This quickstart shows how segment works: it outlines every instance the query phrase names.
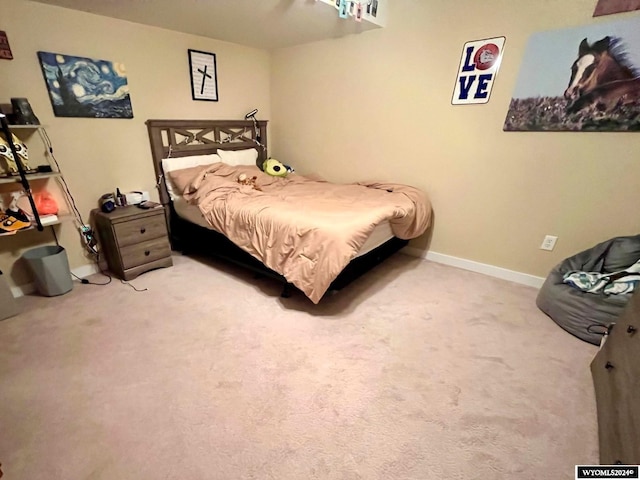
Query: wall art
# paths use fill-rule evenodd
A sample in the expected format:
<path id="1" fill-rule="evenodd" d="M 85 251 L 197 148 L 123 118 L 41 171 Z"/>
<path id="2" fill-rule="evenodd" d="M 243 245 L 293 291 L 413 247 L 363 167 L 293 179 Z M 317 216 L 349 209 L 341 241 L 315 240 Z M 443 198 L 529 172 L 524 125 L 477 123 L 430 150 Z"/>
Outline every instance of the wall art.
<path id="1" fill-rule="evenodd" d="M 40 51 L 38 56 L 55 116 L 63 117 L 122 118 L 133 118 L 132 108 L 126 74 L 124 65 L 121 63 Z"/>
<path id="2" fill-rule="evenodd" d="M 633 19 L 538 33 L 532 35 L 525 49 L 519 74 L 504 124 L 505 131 L 640 131 L 640 16 Z"/>
<path id="3" fill-rule="evenodd" d="M 188 51 L 190 76 L 191 78 L 191 90 L 193 100 L 218 101 L 217 69 L 216 62 L 216 54 L 190 49 Z"/>
<path id="4" fill-rule="evenodd" d="M 487 103 L 501 62 L 506 37 L 496 37 L 487 39 L 471 41 L 464 45 L 456 79 L 452 101 L 453 105 L 468 104 L 480 104 Z"/>

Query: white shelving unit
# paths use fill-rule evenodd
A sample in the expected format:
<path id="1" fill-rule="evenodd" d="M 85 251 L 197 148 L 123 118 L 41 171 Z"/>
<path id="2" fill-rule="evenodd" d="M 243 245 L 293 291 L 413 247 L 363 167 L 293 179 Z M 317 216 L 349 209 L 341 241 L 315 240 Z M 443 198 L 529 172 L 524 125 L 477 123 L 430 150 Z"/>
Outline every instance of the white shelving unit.
<path id="1" fill-rule="evenodd" d="M 51 178 L 60 177 L 62 173 L 56 172 L 45 172 L 43 173 L 37 173 L 27 174 L 27 178 L 30 182 L 32 181 L 43 180 Z M 21 177 L 13 175 L 8 177 L 0 177 L 0 184 L 4 184 L 21 183 Z"/>
<path id="2" fill-rule="evenodd" d="M 45 189 L 51 193 L 57 202 L 59 210 L 56 221 L 43 223 L 44 227 L 54 226 L 73 218 L 69 212 L 65 211 L 66 199 L 55 179 L 62 179 L 62 174 L 52 160 L 48 151 L 45 139 L 45 125 L 8 125 L 13 134 L 26 144 L 29 151 L 29 167 L 36 168 L 40 165 L 47 165 L 51 167 L 52 172 L 41 172 L 26 174 L 33 194 L 37 193 Z M 20 175 L 0 176 L 0 198 L 2 198 L 3 207 L 7 208 L 11 192 L 22 190 L 21 179 Z M 36 229 L 35 225 L 27 229 L 19 230 L 16 234 Z M 50 188 L 53 183 L 56 188 Z M 33 138 L 37 136 L 39 139 Z M 41 152 L 37 152 L 41 148 Z"/>
<path id="3" fill-rule="evenodd" d="M 351 0 L 353 4 L 362 3 L 364 11 L 362 18 L 362 22 L 370 23 L 379 27 L 386 27 L 386 0 L 359 0 Z M 336 16 L 338 16 L 338 8 L 335 0 L 317 0 L 318 3 L 322 3 L 330 6 L 336 10 Z M 350 16 L 342 20 L 352 22 L 357 22 L 353 16 Z"/>

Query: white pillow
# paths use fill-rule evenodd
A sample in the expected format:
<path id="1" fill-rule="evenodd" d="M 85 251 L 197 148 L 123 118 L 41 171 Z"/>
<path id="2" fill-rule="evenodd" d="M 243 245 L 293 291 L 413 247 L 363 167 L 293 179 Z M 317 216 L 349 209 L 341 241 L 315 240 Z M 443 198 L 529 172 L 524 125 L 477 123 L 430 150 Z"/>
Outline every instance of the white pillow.
<path id="1" fill-rule="evenodd" d="M 172 201 L 178 196 L 174 192 L 174 186 L 167 174 L 172 171 L 198 166 L 202 166 L 211 164 L 221 162 L 220 156 L 216 154 L 210 154 L 206 155 L 199 155 L 180 157 L 162 159 L 162 168 L 165 175 L 164 177 L 167 190 Z"/>
<path id="2" fill-rule="evenodd" d="M 241 165 L 246 165 L 255 166 L 258 155 L 258 151 L 253 148 L 248 149 L 236 150 L 224 150 L 218 149 L 217 152 L 221 159 L 221 161 L 228 165 L 236 166 Z"/>

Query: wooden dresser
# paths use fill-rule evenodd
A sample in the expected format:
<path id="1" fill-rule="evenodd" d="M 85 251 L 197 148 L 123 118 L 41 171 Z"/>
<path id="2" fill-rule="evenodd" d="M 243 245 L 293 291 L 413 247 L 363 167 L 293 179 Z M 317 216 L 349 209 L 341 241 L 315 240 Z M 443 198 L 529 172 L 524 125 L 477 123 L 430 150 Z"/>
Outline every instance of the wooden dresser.
<path id="1" fill-rule="evenodd" d="M 95 224 L 103 254 L 107 262 L 110 271 L 124 280 L 130 280 L 147 271 L 158 268 L 172 266 L 171 249 L 168 238 L 164 209 L 158 208 L 145 210 L 134 206 L 117 207 L 113 212 L 105 213 L 99 210 L 94 211 Z"/>
<path id="2" fill-rule="evenodd" d="M 634 293 L 624 310 L 611 330 L 604 344 L 591 363 L 591 369 L 596 396 L 599 439 L 600 463 L 604 465 L 622 464 L 633 465 L 640 465 L 640 291 Z"/>

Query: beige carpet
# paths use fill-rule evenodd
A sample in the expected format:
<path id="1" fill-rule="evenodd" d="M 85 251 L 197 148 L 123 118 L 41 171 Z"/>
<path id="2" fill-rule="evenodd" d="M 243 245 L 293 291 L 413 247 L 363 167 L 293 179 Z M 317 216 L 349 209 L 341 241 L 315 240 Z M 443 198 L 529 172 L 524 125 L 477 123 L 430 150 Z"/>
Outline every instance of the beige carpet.
<path id="1" fill-rule="evenodd" d="M 7 480 L 240 479 L 439 479 L 574 479 L 574 465 L 598 463 L 596 411 L 589 364 L 598 349 L 567 334 L 535 308 L 535 289 L 399 254 L 365 277 L 315 306 L 300 294 L 281 300 L 279 285 L 228 265 L 176 256 L 173 268 L 149 272 L 131 283 L 148 291 L 137 292 L 116 280 L 106 287 L 76 284 L 72 292 L 57 298 L 31 296 L 23 299 L 24 314 L 0 322 L 0 459 Z"/>

